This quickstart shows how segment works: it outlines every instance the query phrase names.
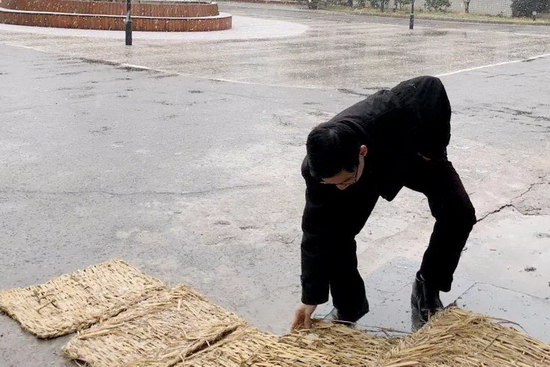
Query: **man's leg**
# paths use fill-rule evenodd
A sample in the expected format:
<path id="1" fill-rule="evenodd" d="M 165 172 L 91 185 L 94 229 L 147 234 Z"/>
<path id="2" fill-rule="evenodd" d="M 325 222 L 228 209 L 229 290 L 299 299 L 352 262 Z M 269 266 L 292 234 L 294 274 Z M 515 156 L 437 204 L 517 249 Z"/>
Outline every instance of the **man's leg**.
<path id="1" fill-rule="evenodd" d="M 460 256 L 470 232 L 476 221 L 475 211 L 459 177 L 451 163 L 445 158 L 428 161 L 419 157 L 416 166 L 411 175 L 406 181 L 405 186 L 425 194 L 428 200 L 431 212 L 436 220 L 428 247 L 424 254 L 422 264 L 414 286 L 427 287 L 428 297 L 437 297 L 437 300 L 428 299 L 428 308 L 433 308 L 439 297 L 438 291 L 450 291 L 453 275 L 459 262 Z"/>

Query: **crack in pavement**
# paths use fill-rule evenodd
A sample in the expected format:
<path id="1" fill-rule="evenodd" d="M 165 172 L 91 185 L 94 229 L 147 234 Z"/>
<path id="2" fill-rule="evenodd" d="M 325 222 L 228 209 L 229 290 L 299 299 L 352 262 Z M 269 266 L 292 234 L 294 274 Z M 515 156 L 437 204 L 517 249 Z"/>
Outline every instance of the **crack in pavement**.
<path id="1" fill-rule="evenodd" d="M 501 206 L 498 208 L 486 214 L 482 217 L 478 219 L 477 219 L 476 223 L 478 223 L 484 220 L 491 215 L 496 214 L 507 208 L 513 207 L 511 208 L 513 208 L 519 212 L 524 215 L 538 215 L 536 214 L 527 214 L 518 209 L 513 202 L 518 200 L 519 199 L 520 199 L 525 195 L 529 193 L 535 186 L 540 185 L 547 183 L 542 175 L 537 178 L 541 181 L 540 182 L 536 182 L 531 184 L 527 190 L 522 193 L 511 200 L 511 202 Z"/>
<path id="2" fill-rule="evenodd" d="M 505 204 L 497 209 L 488 213 L 482 217 L 478 219 L 477 219 L 476 223 L 478 223 L 486 219 L 488 216 L 499 213 L 500 212 L 506 208 L 512 207 L 517 210 L 513 204 Z"/>

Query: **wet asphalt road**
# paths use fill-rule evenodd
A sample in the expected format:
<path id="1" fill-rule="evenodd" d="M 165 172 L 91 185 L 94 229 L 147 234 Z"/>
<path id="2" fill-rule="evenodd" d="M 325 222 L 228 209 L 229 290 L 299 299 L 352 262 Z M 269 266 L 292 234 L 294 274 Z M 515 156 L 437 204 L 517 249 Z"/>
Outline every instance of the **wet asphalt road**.
<path id="1" fill-rule="evenodd" d="M 246 37 L 235 39 L 150 39 L 140 39 L 137 35 L 132 48 L 123 47 L 123 33 L 119 32 L 121 39 L 73 37 L 49 37 L 38 34 L 4 33 L 0 37 L 2 43 L 20 45 L 51 52 L 60 52 L 67 55 L 145 66 L 159 70 L 216 79 L 284 86 L 355 89 L 362 93 L 372 88 L 385 87 L 412 75 L 447 73 L 478 66 L 528 58 L 535 55 L 550 54 L 549 27 L 537 26 L 498 25 L 418 20 L 414 31 L 408 30 L 408 19 L 380 18 L 308 10 L 296 7 L 231 3 L 223 2 L 219 8 L 238 17 L 244 16 L 279 22 L 265 24 L 270 36 L 258 31 L 259 26 L 245 30 Z M 291 37 L 275 38 L 276 34 L 286 32 L 293 22 L 308 27 L 305 31 L 296 30 Z M 234 31 L 242 29 L 242 22 L 235 18 Z"/>
<path id="2" fill-rule="evenodd" d="M 453 105 L 453 138 L 449 153 L 472 197 L 479 219 L 458 270 L 460 275 L 543 298 L 550 296 L 550 206 L 549 163 L 550 105 L 550 57 L 529 58 L 550 53 L 549 28 L 419 21 L 413 33 L 395 19 L 359 17 L 281 7 L 222 3 L 221 8 L 236 15 L 270 20 L 274 32 L 294 21 L 309 28 L 284 38 L 247 36 L 231 40 L 137 39 L 131 50 L 122 46 L 123 39 L 59 36 L 0 30 L 0 210 L 1 214 L 0 289 L 29 285 L 114 257 L 120 257 L 169 284 L 183 283 L 193 286 L 219 304 L 239 314 L 262 330 L 285 333 L 299 295 L 299 249 L 303 186 L 299 171 L 305 137 L 311 128 L 376 89 L 419 74 L 452 74 L 442 77 Z M 433 223 L 423 197 L 404 190 L 392 204 L 381 201 L 358 241 L 359 268 L 365 275 L 397 256 L 419 261 Z M 42 342 L 20 330 L 17 324 L 4 316 L 0 318 L 0 366 L 71 366 L 58 355 L 65 338 Z M 153 70 L 124 67 L 120 63 L 144 66 Z M 526 273 L 528 265 L 538 270 Z"/>

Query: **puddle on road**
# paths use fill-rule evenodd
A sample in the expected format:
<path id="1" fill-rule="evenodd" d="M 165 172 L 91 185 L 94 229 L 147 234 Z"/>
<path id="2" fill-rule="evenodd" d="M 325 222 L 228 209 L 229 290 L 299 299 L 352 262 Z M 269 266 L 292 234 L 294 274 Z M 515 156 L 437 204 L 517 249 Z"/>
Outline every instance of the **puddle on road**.
<path id="1" fill-rule="evenodd" d="M 432 30 L 425 30 L 423 31 L 423 35 L 428 36 L 443 36 L 448 34 L 449 33 L 448 31 L 438 30 L 430 29 Z"/>

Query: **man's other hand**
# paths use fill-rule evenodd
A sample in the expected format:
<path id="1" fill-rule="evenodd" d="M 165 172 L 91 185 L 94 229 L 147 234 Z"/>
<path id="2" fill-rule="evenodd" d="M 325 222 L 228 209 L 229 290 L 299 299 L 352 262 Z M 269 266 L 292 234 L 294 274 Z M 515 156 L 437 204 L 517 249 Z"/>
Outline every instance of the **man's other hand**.
<path id="1" fill-rule="evenodd" d="M 303 328 L 308 329 L 311 327 L 312 322 L 311 317 L 313 313 L 317 307 L 317 305 L 308 305 L 300 303 L 295 312 L 295 314 L 291 329 L 292 330 L 303 327 Z"/>

